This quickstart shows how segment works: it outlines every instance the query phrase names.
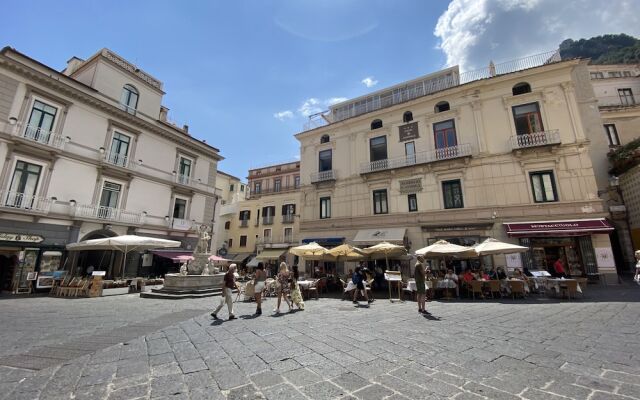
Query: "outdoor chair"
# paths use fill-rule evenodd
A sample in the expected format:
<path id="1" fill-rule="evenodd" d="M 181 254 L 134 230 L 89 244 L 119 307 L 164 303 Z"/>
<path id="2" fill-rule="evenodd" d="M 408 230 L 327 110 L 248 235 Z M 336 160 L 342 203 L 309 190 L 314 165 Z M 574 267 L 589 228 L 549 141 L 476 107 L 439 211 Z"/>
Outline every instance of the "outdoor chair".
<path id="1" fill-rule="evenodd" d="M 574 280 L 572 281 L 563 282 L 560 286 L 560 290 L 564 297 L 566 292 L 567 297 L 570 301 L 573 295 L 574 300 L 575 299 L 577 292 L 577 290 L 578 282 Z"/>
<path id="2" fill-rule="evenodd" d="M 516 295 L 520 295 L 523 299 L 525 296 L 524 281 L 516 280 L 510 280 L 508 281 L 509 283 L 510 289 L 513 299 L 515 299 Z"/>
<path id="3" fill-rule="evenodd" d="M 501 299 L 502 297 L 501 286 L 501 282 L 498 280 L 492 280 L 488 281 L 489 292 L 491 296 L 491 298 L 494 298 L 494 294 L 497 293 Z"/>
<path id="4" fill-rule="evenodd" d="M 470 295 L 475 301 L 475 295 L 477 292 L 480 296 L 480 298 L 484 298 L 484 296 L 482 290 L 483 286 L 483 282 L 481 281 L 472 281 L 467 284 L 467 295 L 469 296 Z"/>
<path id="5" fill-rule="evenodd" d="M 314 280 L 310 285 L 307 290 L 308 296 L 308 298 L 310 298 L 312 292 L 315 292 L 315 295 L 316 299 L 319 299 L 319 291 L 318 284 L 320 280 L 321 279 L 316 279 L 318 280 Z"/>
<path id="6" fill-rule="evenodd" d="M 342 292 L 343 292 L 342 296 L 342 300 L 349 299 L 351 295 L 352 291 L 347 292 L 346 289 L 348 286 L 347 282 L 340 278 L 339 280 L 342 286 Z"/>

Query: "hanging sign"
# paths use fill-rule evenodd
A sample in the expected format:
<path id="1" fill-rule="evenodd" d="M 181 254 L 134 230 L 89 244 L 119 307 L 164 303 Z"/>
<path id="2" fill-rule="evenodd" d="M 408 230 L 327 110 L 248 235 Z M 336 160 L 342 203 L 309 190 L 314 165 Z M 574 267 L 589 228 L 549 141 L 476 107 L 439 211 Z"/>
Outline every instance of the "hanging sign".
<path id="1" fill-rule="evenodd" d="M 35 243 L 41 243 L 44 239 L 42 236 L 29 234 L 24 234 L 12 233 L 0 232 L 0 241 L 20 242 Z"/>

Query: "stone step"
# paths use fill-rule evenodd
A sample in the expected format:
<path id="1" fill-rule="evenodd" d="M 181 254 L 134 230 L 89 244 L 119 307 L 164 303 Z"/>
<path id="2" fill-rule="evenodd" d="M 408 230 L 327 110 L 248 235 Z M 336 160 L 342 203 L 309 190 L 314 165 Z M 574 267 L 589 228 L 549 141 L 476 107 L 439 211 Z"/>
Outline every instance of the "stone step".
<path id="1" fill-rule="evenodd" d="M 190 294 L 202 294 L 214 292 L 217 294 L 220 294 L 222 290 L 221 288 L 217 288 L 195 289 L 188 289 L 166 288 L 164 287 L 159 289 L 152 289 L 151 291 L 152 293 L 171 294 L 179 295 Z"/>
<path id="2" fill-rule="evenodd" d="M 204 293 L 185 293 L 181 294 L 162 292 L 144 292 L 140 293 L 140 297 L 143 298 L 169 299 L 175 300 L 184 299 L 191 299 L 209 297 L 217 296 L 221 295 L 221 291 L 220 290 L 216 291 L 208 291 Z"/>

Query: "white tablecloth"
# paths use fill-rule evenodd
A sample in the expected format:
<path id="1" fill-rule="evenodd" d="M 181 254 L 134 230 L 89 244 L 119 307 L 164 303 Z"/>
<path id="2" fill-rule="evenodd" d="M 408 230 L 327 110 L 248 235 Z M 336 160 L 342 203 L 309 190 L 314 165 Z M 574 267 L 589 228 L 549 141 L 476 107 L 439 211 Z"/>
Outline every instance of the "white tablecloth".
<path id="1" fill-rule="evenodd" d="M 415 280 L 411 280 L 407 282 L 407 287 L 406 289 L 413 292 L 417 290 L 417 286 Z M 432 289 L 433 287 L 433 283 L 430 281 L 426 281 L 425 284 L 425 288 L 428 289 Z"/>
<path id="2" fill-rule="evenodd" d="M 444 279 L 439 281 L 438 281 L 437 285 L 439 289 L 452 289 L 457 287 L 457 283 L 454 280 L 450 279 Z"/>
<path id="3" fill-rule="evenodd" d="M 298 281 L 298 286 L 299 284 L 300 289 L 305 290 L 309 288 L 313 282 L 314 281 L 308 280 L 301 280 L 303 281 Z"/>
<path id="4" fill-rule="evenodd" d="M 551 289 L 551 288 L 555 289 L 558 294 L 560 291 L 560 285 L 567 282 L 576 281 L 575 279 L 560 279 L 557 278 L 553 279 L 547 279 L 547 288 Z M 577 292 L 579 293 L 583 293 L 579 284 L 577 284 Z"/>

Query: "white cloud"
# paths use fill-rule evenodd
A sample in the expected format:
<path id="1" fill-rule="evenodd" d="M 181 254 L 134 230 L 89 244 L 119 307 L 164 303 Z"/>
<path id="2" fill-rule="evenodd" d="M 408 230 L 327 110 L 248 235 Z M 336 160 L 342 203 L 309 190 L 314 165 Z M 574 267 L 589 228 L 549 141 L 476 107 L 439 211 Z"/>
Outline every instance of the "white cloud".
<path id="1" fill-rule="evenodd" d="M 299 112 L 302 116 L 307 117 L 313 114 L 319 113 L 326 110 L 329 106 L 348 100 L 347 98 L 343 97 L 333 97 L 328 99 L 323 100 L 316 98 L 310 98 L 306 99 L 303 103 L 298 109 Z"/>
<path id="2" fill-rule="evenodd" d="M 279 119 L 277 120 L 283 121 L 287 119 L 292 119 L 294 116 L 293 112 L 289 110 L 284 111 L 278 112 L 273 114 L 274 118 Z"/>
<path id="3" fill-rule="evenodd" d="M 369 76 L 361 80 L 361 84 L 362 83 L 368 88 L 372 87 L 378 84 L 378 80 L 375 80 L 373 76 Z"/>
<path id="4" fill-rule="evenodd" d="M 440 40 L 439 48 L 447 55 L 447 66 L 459 64 L 464 71 L 488 66 L 490 59 L 496 63 L 555 49 L 564 39 L 571 38 L 575 40 L 610 33 L 625 33 L 636 36 L 640 34 L 640 17 L 637 0 L 609 0 L 604 8 L 601 0 L 579 0 L 569 1 L 547 0 L 452 0 L 447 10 L 439 17 L 434 33 Z"/>

